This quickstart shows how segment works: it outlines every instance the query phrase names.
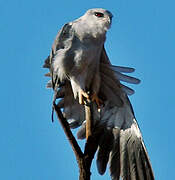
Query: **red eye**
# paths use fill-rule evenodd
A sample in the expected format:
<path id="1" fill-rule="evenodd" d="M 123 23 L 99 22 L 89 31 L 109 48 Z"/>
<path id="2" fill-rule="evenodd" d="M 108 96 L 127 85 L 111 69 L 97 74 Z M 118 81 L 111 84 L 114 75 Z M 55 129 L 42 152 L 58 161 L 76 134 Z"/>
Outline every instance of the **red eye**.
<path id="1" fill-rule="evenodd" d="M 99 12 L 95 12 L 95 16 L 100 17 L 104 17 L 104 14 Z"/>

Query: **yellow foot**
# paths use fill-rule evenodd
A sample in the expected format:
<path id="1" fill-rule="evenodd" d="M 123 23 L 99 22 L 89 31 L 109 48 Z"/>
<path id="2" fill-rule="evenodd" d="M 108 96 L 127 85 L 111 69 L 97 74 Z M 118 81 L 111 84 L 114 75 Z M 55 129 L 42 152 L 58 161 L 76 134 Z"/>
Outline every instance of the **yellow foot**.
<path id="1" fill-rule="evenodd" d="M 103 105 L 103 101 L 100 99 L 98 97 L 96 93 L 95 93 L 91 96 L 91 100 L 96 102 L 96 103 L 98 107 L 99 110 L 100 108 L 100 106 Z"/>
<path id="2" fill-rule="evenodd" d="M 81 89 L 81 91 L 80 89 L 78 93 L 79 95 L 79 104 L 84 104 L 84 100 L 83 97 L 87 98 L 88 99 L 89 99 L 89 95 Z"/>

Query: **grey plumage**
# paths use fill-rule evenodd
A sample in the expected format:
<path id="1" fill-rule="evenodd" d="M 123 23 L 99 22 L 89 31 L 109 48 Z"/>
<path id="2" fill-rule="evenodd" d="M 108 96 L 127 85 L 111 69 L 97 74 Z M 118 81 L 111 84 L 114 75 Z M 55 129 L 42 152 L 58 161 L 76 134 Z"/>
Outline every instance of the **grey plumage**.
<path id="1" fill-rule="evenodd" d="M 106 129 L 103 135 L 100 139 L 99 143 L 99 147 L 97 155 L 97 162 L 96 160 L 97 164 L 98 171 L 102 176 L 105 173 L 107 164 L 108 162 L 110 153 L 113 147 L 113 135 L 111 129 Z"/>
<path id="2" fill-rule="evenodd" d="M 113 148 L 110 154 L 109 162 L 109 166 L 111 175 L 111 179 L 114 180 L 119 180 L 120 176 L 120 129 L 116 128 L 114 128 L 113 131 L 114 137 Z"/>
<path id="3" fill-rule="evenodd" d="M 56 37 L 50 55 L 45 61 L 44 67 L 49 68 L 50 73 L 46 75 L 52 79 L 48 82 L 47 87 L 52 87 L 56 94 L 56 99 L 59 99 L 58 106 L 63 109 L 64 116 L 69 123 L 71 128 L 81 127 L 80 128 L 76 136 L 80 139 L 85 139 L 86 127 L 84 107 L 82 104 L 81 95 L 85 96 L 87 90 L 98 95 L 98 97 L 105 102 L 99 113 L 95 102 L 93 105 L 93 113 L 94 117 L 93 128 L 94 135 L 98 135 L 97 167 L 100 174 L 104 174 L 108 163 L 112 180 L 119 180 L 120 176 L 124 180 L 154 180 L 154 177 L 152 169 L 144 143 L 130 102 L 127 96 L 134 94 L 134 90 L 121 83 L 121 81 L 134 84 L 140 83 L 139 79 L 123 74 L 124 73 L 130 73 L 134 72 L 134 69 L 129 67 L 113 66 L 110 62 L 105 50 L 104 45 L 107 30 L 111 24 L 112 15 L 110 12 L 103 9 L 90 9 L 82 17 L 72 22 L 65 24 Z"/>
<path id="4" fill-rule="evenodd" d="M 111 68 L 114 72 L 115 71 L 123 73 L 131 73 L 135 71 L 135 69 L 130 67 L 126 67 L 116 66 L 112 65 L 114 66 L 111 66 Z"/>

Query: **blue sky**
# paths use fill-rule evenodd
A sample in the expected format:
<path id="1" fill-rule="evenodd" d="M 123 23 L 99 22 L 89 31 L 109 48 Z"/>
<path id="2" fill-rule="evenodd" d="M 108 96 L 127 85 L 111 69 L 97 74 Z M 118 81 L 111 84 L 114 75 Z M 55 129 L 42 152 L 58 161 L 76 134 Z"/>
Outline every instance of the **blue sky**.
<path id="1" fill-rule="evenodd" d="M 75 19 L 83 14 L 88 8 L 101 7 L 110 10 L 114 15 L 112 27 L 107 35 L 106 48 L 112 63 L 116 65 L 130 66 L 136 69 L 134 76 L 139 77 L 142 81 L 141 85 L 132 86 L 137 92 L 130 98 L 146 144 L 155 174 L 157 180 L 175 179 L 174 168 L 175 152 L 174 133 L 175 119 L 174 121 L 175 83 L 174 85 L 175 72 L 174 68 L 175 64 L 175 13 L 174 9 L 175 3 L 173 0 L 131 0 L 124 0 L 112 1 L 106 0 L 70 1 L 66 0 L 62 1 L 56 0 L 29 1 L 19 0 L 0 0 L 0 42 L 1 56 L 0 65 L 1 69 L 0 74 L 1 80 L 0 107 L 1 111 L 0 144 L 0 179 L 7 180 L 35 180 L 78 179 L 78 170 L 75 158 L 62 130 L 58 122 L 51 124 L 51 113 L 52 91 L 44 88 L 47 80 L 43 75 L 47 72 L 42 67 L 43 61 L 48 55 L 55 36 L 63 24 Z M 102 179 L 100 180 L 109 179 L 109 175 L 108 171 L 102 178 L 98 174 L 94 163 L 92 170 L 92 180 Z"/>

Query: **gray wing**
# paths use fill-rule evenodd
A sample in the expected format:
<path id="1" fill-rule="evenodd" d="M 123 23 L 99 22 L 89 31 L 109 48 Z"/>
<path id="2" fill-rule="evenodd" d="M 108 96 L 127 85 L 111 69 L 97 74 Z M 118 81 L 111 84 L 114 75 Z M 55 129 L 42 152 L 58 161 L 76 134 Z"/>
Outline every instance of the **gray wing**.
<path id="1" fill-rule="evenodd" d="M 60 83 L 60 79 L 56 73 L 54 73 L 54 67 L 52 66 L 54 61 L 54 57 L 56 56 L 58 50 L 63 49 L 66 47 L 69 42 L 68 40 L 73 36 L 72 23 L 68 23 L 64 25 L 58 33 L 52 46 L 52 48 L 50 54 L 45 61 L 44 65 L 43 66 L 44 68 L 48 68 L 50 71 L 51 72 L 45 75 L 47 76 L 51 76 L 52 80 L 48 82 L 47 87 L 52 87 L 54 89 L 56 87 L 58 87 L 61 82 Z"/>
<path id="2" fill-rule="evenodd" d="M 68 121 L 70 124 L 71 128 L 75 128 L 81 125 L 84 120 L 84 107 L 81 105 L 74 99 L 72 89 L 70 83 L 70 81 L 66 80 L 63 81 L 65 82 L 60 82 L 60 77 L 58 77 L 58 75 L 54 73 L 54 69 L 53 65 L 54 59 L 60 49 L 63 49 L 69 45 L 66 44 L 70 43 L 69 39 L 73 36 L 72 23 L 66 23 L 61 29 L 58 33 L 52 46 L 52 50 L 51 50 L 50 54 L 45 61 L 43 66 L 44 68 L 48 68 L 50 72 L 44 75 L 51 78 L 47 83 L 46 87 L 48 88 L 52 88 L 54 89 L 56 94 L 55 93 L 54 100 L 59 98 L 58 107 L 63 109 L 63 112 L 65 117 Z M 79 113 L 77 113 L 77 108 L 78 110 Z"/>
<path id="3" fill-rule="evenodd" d="M 123 103 L 120 97 L 124 85 L 121 84 L 119 80 L 116 79 L 115 71 L 116 72 L 120 72 L 116 70 L 118 70 L 130 73 L 133 68 L 126 67 L 112 66 L 109 61 L 105 51 L 105 49 L 104 48 L 101 55 L 100 64 L 100 70 L 101 82 L 103 82 L 101 85 L 99 95 L 100 98 L 105 101 L 106 99 L 110 100 L 110 102 L 119 107 L 122 106 Z M 82 125 L 82 124 L 85 120 L 84 109 L 84 107 L 76 101 L 74 100 L 72 91 L 71 86 L 69 81 L 65 81 L 64 86 L 59 89 L 58 88 L 57 97 L 58 99 L 62 98 L 59 103 L 58 102 L 59 107 L 63 109 L 64 115 L 70 124 L 71 129 L 72 128 L 76 128 Z M 129 95 L 134 93 L 134 90 L 130 89 L 129 87 L 125 86 L 125 90 Z M 52 81 L 50 80 L 47 85 L 48 88 L 52 88 Z M 115 70 L 111 68 L 112 67 L 116 68 L 115 69 Z M 79 138 L 83 138 L 80 135 Z"/>
<path id="4" fill-rule="evenodd" d="M 135 71 L 135 69 L 134 68 L 126 67 L 117 66 L 111 65 L 111 64 L 107 55 L 104 46 L 103 49 L 101 57 L 100 66 L 101 72 L 103 72 L 107 75 L 106 76 L 110 77 L 110 79 L 113 79 L 115 84 L 119 84 L 123 91 L 128 95 L 132 95 L 134 94 L 134 90 L 122 84 L 122 81 L 125 82 L 133 84 L 139 84 L 140 82 L 140 80 L 136 78 L 123 74 L 124 73 L 131 73 Z M 120 80 L 120 83 L 119 82 Z"/>
<path id="5" fill-rule="evenodd" d="M 101 60 L 103 64 L 101 70 L 108 78 L 112 84 L 114 90 L 116 90 L 123 103 L 122 107 L 116 104 L 115 101 L 118 101 L 118 96 L 113 95 L 111 99 L 110 97 L 112 93 L 112 88 L 107 92 L 103 87 L 103 92 L 106 96 L 107 100 L 105 101 L 105 105 L 101 112 L 101 119 L 99 119 L 98 126 L 95 126 L 94 130 L 95 132 L 103 126 L 104 127 L 101 133 L 99 140 L 99 146 L 97 156 L 97 167 L 100 174 L 105 174 L 107 164 L 109 163 L 110 172 L 112 180 L 119 180 L 121 176 L 122 180 L 154 180 L 153 172 L 146 148 L 144 144 L 140 130 L 136 121 L 132 106 L 122 85 L 120 90 L 116 85 L 121 85 L 116 78 L 114 70 L 109 62 L 109 60 L 104 49 L 103 55 Z M 83 139 L 85 136 L 85 125 L 84 123 L 78 132 L 78 138 Z M 131 68 L 119 67 L 120 73 L 124 71 L 126 72 L 130 72 L 133 70 Z M 102 81 L 106 79 L 102 79 L 101 86 L 104 86 L 105 82 Z M 134 79 L 134 82 L 139 81 Z"/>
<path id="6" fill-rule="evenodd" d="M 124 105 L 122 108 L 110 107 L 108 104 L 104 110 L 105 116 L 110 117 L 102 120 L 106 122 L 108 128 L 112 127 L 111 130 L 114 136 L 113 147 L 110 152 L 109 163 L 110 170 L 111 174 L 111 178 L 114 180 L 119 180 L 120 175 L 123 180 L 140 180 L 144 179 L 149 180 L 154 180 L 154 177 L 150 161 L 143 141 L 142 136 L 134 115 L 132 107 L 128 98 L 125 93 L 124 95 L 123 93 L 122 98 Z M 103 159 L 102 159 L 96 164 L 103 162 Z M 104 144 L 108 145 L 104 141 Z"/>
<path id="7" fill-rule="evenodd" d="M 121 176 L 123 180 L 154 180 L 154 177 L 151 165 L 146 148 L 144 144 L 140 130 L 136 121 L 132 106 L 127 96 L 128 89 L 133 90 L 117 82 L 120 81 L 124 81 L 130 83 L 138 84 L 141 81 L 136 78 L 130 77 L 122 74 L 121 72 L 132 72 L 135 70 L 131 68 L 111 66 L 110 62 L 104 49 L 102 59 L 103 65 L 101 65 L 103 72 L 105 72 L 109 79 L 120 86 L 121 90 L 120 91 L 116 88 L 114 84 L 112 85 L 115 90 L 120 92 L 120 97 L 124 105 L 122 106 L 113 105 L 112 101 L 108 98 L 105 103 L 105 105 L 101 112 L 102 114 L 100 121 L 106 128 L 106 132 L 102 132 L 101 138 L 99 141 L 99 149 L 97 155 L 97 164 L 98 170 L 100 174 L 104 174 L 106 169 L 107 163 L 109 162 L 110 171 L 112 180 L 119 180 Z M 108 94 L 105 91 L 104 94 Z M 104 84 L 103 80 L 101 83 Z M 114 71 L 114 73 L 111 72 Z"/>
<path id="8" fill-rule="evenodd" d="M 113 133 L 113 137 L 109 138 L 113 141 L 113 146 L 111 146 L 110 140 L 106 141 L 104 137 L 107 135 L 102 136 L 103 142 L 100 143 L 104 145 L 102 146 L 99 145 L 99 151 L 97 155 L 97 165 L 99 173 L 102 174 L 105 172 L 108 160 L 106 160 L 109 156 L 109 163 L 111 176 L 112 180 L 119 180 L 121 176 L 123 180 L 143 180 L 141 179 L 150 180 L 154 180 L 154 177 L 150 161 L 142 138 L 141 133 L 137 124 L 131 104 L 127 96 L 127 92 L 129 88 L 121 84 L 121 88 L 122 90 L 120 98 L 122 99 L 123 103 L 123 107 L 111 106 L 111 101 L 109 100 L 106 101 L 106 104 L 103 110 L 103 115 L 101 121 L 106 123 L 105 125 L 108 130 L 107 134 Z M 135 70 L 131 68 L 114 67 L 110 65 L 108 57 L 105 52 L 103 63 L 109 65 L 107 74 L 109 79 L 114 79 L 113 74 L 108 70 L 110 69 L 116 73 L 117 71 L 117 76 L 114 76 L 119 80 L 123 80 L 123 81 L 136 84 L 140 82 L 138 79 L 123 75 L 121 72 L 131 72 Z M 104 66 L 105 71 L 108 68 Z"/>

